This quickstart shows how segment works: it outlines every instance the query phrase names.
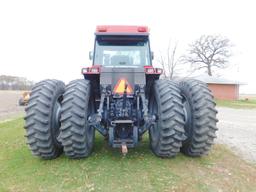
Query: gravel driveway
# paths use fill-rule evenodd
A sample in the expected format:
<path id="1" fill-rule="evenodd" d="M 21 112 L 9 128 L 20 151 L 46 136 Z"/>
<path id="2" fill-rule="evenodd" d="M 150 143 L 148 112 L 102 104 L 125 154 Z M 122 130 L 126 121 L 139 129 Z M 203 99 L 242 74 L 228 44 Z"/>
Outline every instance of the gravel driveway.
<path id="1" fill-rule="evenodd" d="M 218 117 L 219 121 L 218 124 L 219 131 L 217 132 L 217 136 L 216 143 L 226 144 L 237 154 L 242 155 L 244 159 L 252 162 L 256 162 L 256 109 L 240 109 L 222 108 L 218 108 L 219 114 L 218 112 Z"/>

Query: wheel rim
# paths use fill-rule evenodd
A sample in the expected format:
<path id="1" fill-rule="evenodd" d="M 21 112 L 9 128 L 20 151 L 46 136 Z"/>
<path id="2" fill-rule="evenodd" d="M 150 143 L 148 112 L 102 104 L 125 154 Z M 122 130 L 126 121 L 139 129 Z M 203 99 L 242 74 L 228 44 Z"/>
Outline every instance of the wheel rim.
<path id="1" fill-rule="evenodd" d="M 60 128 L 61 124 L 60 120 L 61 114 L 61 102 L 63 98 L 62 96 L 63 95 L 59 96 L 54 105 L 52 119 L 52 125 L 53 139 L 55 143 L 59 146 L 61 146 L 61 144 L 59 140 L 58 140 L 60 133 Z"/>
<path id="2" fill-rule="evenodd" d="M 150 132 L 149 136 L 150 134 L 151 143 L 153 146 L 157 144 L 156 143 L 158 140 L 159 136 L 158 121 L 157 121 L 155 125 L 154 123 L 154 125 L 150 127 L 149 132 Z M 150 112 L 151 114 L 156 116 L 156 118 L 157 120 L 159 115 L 158 112 L 158 105 L 155 98 L 154 96 L 150 104 Z"/>
<path id="3" fill-rule="evenodd" d="M 185 123 L 184 127 L 185 131 L 185 134 L 187 137 L 188 138 L 190 134 L 191 128 L 190 129 L 191 123 L 191 117 L 192 119 L 191 112 L 191 107 L 189 102 L 187 98 L 183 93 L 182 96 L 182 101 L 184 113 L 184 119 Z"/>
<path id="4" fill-rule="evenodd" d="M 88 139 L 88 143 L 91 144 L 93 141 L 94 130 L 93 126 L 89 126 L 87 125 L 88 134 L 88 138 L 86 139 Z"/>
<path id="5" fill-rule="evenodd" d="M 89 126 L 88 121 L 89 116 L 93 113 L 94 113 L 93 104 L 91 100 L 91 99 L 89 100 L 88 111 L 87 118 L 86 127 L 88 138 L 87 137 L 88 143 L 89 145 L 93 143 L 94 136 L 95 130 L 93 126 Z"/>

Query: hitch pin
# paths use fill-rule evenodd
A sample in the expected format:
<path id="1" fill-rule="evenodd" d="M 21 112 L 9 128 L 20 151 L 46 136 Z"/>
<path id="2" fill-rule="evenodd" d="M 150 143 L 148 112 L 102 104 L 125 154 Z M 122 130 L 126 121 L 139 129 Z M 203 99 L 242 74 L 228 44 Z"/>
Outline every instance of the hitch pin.
<path id="1" fill-rule="evenodd" d="M 121 148 L 122 153 L 124 156 L 128 153 L 128 149 L 126 143 L 124 143 L 126 142 L 122 143 Z"/>

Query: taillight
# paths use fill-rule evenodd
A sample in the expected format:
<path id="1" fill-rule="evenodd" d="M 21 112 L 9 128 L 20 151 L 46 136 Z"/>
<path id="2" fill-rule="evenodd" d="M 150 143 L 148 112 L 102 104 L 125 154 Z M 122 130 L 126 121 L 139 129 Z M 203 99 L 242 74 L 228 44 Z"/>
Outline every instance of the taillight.
<path id="1" fill-rule="evenodd" d="M 138 32 L 148 32 L 148 28 L 144 26 L 141 26 L 137 28 Z"/>
<path id="2" fill-rule="evenodd" d="M 154 74 L 155 72 L 154 68 L 146 68 L 145 71 L 147 74 Z"/>
<path id="3" fill-rule="evenodd" d="M 91 68 L 90 72 L 93 73 L 99 73 L 99 68 Z"/>
<path id="4" fill-rule="evenodd" d="M 97 67 L 94 66 L 90 67 L 82 68 L 82 74 L 99 74 L 100 73 L 100 69 L 97 65 Z"/>
<path id="5" fill-rule="evenodd" d="M 97 28 L 97 32 L 107 32 L 107 27 L 105 26 L 98 26 Z"/>
<path id="6" fill-rule="evenodd" d="M 163 69 L 159 68 L 156 68 L 155 70 L 157 74 L 162 74 L 163 73 Z"/>
<path id="7" fill-rule="evenodd" d="M 89 68 L 82 68 L 81 73 L 83 74 L 87 73 L 88 69 Z"/>
<path id="8" fill-rule="evenodd" d="M 154 68 L 150 66 L 146 66 L 144 67 L 145 69 L 145 73 L 148 74 L 162 74 L 163 73 L 163 69 L 159 68 Z"/>

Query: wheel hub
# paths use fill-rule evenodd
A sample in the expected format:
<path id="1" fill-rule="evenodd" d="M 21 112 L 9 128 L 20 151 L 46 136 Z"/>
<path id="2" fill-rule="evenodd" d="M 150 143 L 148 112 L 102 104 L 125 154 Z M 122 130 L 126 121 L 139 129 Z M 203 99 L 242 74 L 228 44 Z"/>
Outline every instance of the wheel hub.
<path id="1" fill-rule="evenodd" d="M 60 124 L 61 110 L 61 106 L 60 101 L 61 103 L 61 97 L 59 97 L 55 103 L 54 105 L 53 114 L 52 121 L 54 136 L 54 140 L 57 144 L 61 146 L 60 137 L 60 128 L 61 122 Z"/>

